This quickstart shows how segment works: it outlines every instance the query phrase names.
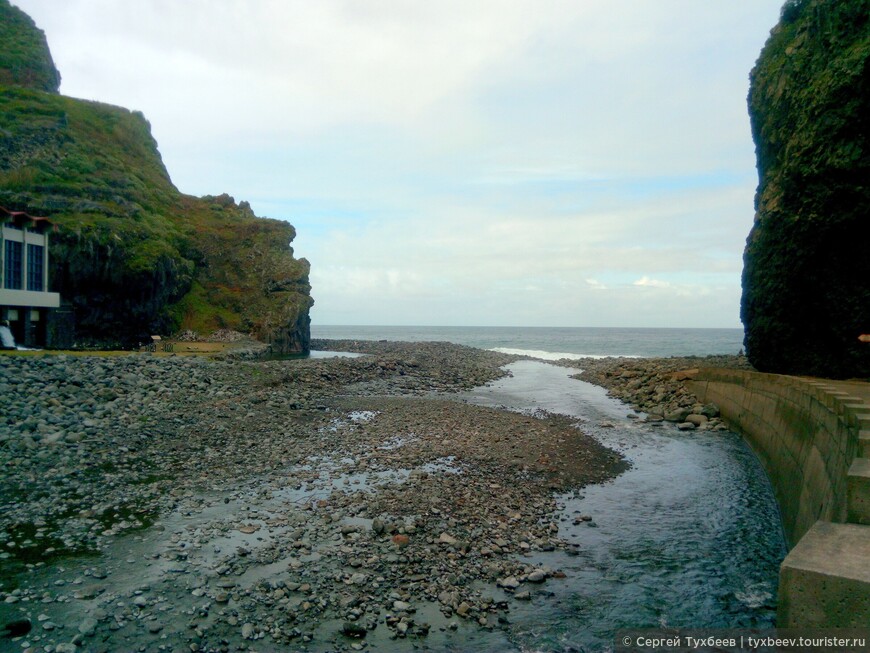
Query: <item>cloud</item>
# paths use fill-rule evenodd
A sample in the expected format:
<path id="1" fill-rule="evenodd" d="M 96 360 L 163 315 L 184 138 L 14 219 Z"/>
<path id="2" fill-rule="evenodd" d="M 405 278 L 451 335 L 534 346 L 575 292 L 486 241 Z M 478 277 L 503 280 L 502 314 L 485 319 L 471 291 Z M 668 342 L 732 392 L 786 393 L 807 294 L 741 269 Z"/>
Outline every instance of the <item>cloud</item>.
<path id="1" fill-rule="evenodd" d="M 633 282 L 634 287 L 635 286 L 657 288 L 669 288 L 673 285 L 666 281 L 652 279 L 644 275 L 643 277 Z"/>
<path id="2" fill-rule="evenodd" d="M 603 284 L 599 281 L 595 279 L 585 279 L 585 281 L 590 288 L 597 290 L 607 290 L 607 286 Z"/>
<path id="3" fill-rule="evenodd" d="M 175 185 L 193 194 L 226 192 L 249 201 L 258 213 L 291 221 L 297 228 L 296 252 L 312 261 L 313 319 L 321 323 L 395 323 L 737 326 L 742 248 L 752 222 L 755 164 L 745 104 L 747 75 L 778 16 L 781 0 L 746 3 L 702 3 L 689 0 L 551 0 L 440 0 L 433 2 L 262 0 L 139 0 L 15 0 L 46 31 L 66 94 L 114 103 L 145 111 Z"/>

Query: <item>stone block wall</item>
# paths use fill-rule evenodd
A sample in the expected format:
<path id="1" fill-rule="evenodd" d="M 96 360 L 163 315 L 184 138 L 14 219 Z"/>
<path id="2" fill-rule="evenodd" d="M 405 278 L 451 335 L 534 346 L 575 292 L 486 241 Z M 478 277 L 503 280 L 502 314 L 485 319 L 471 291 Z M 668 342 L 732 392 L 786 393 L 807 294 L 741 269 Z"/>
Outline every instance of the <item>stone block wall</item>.
<path id="1" fill-rule="evenodd" d="M 760 373 L 742 370 L 704 369 L 688 384 L 701 401 L 717 404 L 728 423 L 743 434 L 764 464 L 775 490 L 789 544 L 793 545 L 819 520 L 845 522 L 847 514 L 847 484 L 848 470 L 857 455 L 860 407 L 852 405 L 823 382 L 797 377 Z"/>

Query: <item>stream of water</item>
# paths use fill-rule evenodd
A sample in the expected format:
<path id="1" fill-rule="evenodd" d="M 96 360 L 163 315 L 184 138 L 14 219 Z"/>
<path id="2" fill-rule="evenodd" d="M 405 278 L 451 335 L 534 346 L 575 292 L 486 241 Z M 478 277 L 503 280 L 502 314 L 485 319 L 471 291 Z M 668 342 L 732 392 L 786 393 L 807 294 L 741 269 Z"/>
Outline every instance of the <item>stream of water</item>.
<path id="1" fill-rule="evenodd" d="M 584 431 L 628 457 L 633 467 L 614 481 L 562 497 L 564 517 L 559 535 L 581 545 L 575 558 L 562 553 L 539 554 L 539 562 L 566 571 L 567 580 L 547 585 L 552 600 L 533 602 L 512 610 L 513 639 L 524 651 L 607 650 L 612 645 L 614 633 L 622 628 L 667 627 L 697 628 L 774 627 L 778 567 L 787 551 L 773 491 L 759 461 L 738 435 L 728 432 L 680 432 L 667 423 L 656 426 L 628 418 L 629 409 L 596 386 L 569 378 L 567 369 L 530 361 L 521 361 L 508 366 L 514 376 L 467 393 L 464 399 L 473 403 L 532 412 L 541 409 L 578 418 Z M 575 523 L 577 515 L 592 515 L 593 521 Z"/>

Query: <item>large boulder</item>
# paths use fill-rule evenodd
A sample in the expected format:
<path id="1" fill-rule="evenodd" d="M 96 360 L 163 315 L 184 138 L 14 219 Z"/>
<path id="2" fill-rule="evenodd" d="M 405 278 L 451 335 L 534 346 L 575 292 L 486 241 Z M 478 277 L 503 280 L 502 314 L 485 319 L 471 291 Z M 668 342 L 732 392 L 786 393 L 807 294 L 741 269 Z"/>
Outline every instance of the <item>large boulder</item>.
<path id="1" fill-rule="evenodd" d="M 749 108 L 759 176 L 755 221 L 745 247 L 741 314 L 746 330 L 746 349 L 750 362 L 761 371 L 840 378 L 870 376 L 870 344 L 859 342 L 858 335 L 870 333 L 870 116 L 870 0 L 788 0 L 751 74 Z"/>

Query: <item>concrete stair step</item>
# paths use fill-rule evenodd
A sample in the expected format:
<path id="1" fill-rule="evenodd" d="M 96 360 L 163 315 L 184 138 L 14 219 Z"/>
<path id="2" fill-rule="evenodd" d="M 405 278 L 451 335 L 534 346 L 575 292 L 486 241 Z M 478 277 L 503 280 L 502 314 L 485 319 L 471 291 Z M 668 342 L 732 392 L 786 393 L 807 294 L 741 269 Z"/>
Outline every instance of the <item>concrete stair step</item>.
<path id="1" fill-rule="evenodd" d="M 858 446 L 858 456 L 865 458 L 870 458 L 870 429 L 859 431 Z"/>
<path id="2" fill-rule="evenodd" d="M 867 412 L 867 407 L 865 403 L 861 410 L 855 412 L 855 418 L 859 431 L 870 431 L 870 412 Z M 859 453 L 860 456 L 869 457 L 868 455 Z"/>
<path id="3" fill-rule="evenodd" d="M 847 474 L 847 523 L 870 525 L 870 458 L 860 457 L 854 459 Z"/>
<path id="4" fill-rule="evenodd" d="M 834 628 L 865 627 L 870 621 L 870 558 L 870 527 L 852 524 L 838 524 L 818 521 L 787 555 L 780 568 L 779 600 L 777 626 L 781 628 Z"/>

